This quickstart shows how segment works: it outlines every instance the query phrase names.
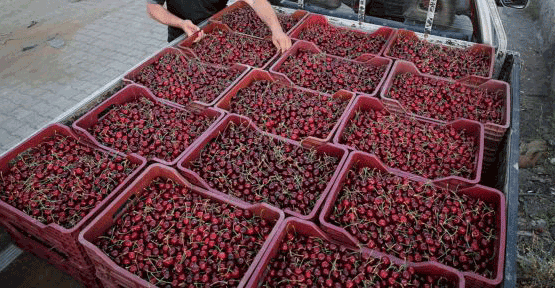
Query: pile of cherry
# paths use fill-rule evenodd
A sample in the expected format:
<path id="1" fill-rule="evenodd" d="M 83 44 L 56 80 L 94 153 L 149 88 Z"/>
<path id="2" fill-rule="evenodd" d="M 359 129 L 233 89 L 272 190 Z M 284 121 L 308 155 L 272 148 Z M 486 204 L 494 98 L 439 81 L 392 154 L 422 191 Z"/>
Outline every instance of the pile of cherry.
<path id="1" fill-rule="evenodd" d="M 298 39 L 309 41 L 314 43 L 326 53 L 342 57 L 353 59 L 363 54 L 379 54 L 386 43 L 387 39 L 381 35 L 374 35 L 358 31 L 343 28 L 335 27 L 331 25 L 323 23 L 310 23 L 299 34 Z"/>
<path id="2" fill-rule="evenodd" d="M 238 63 L 255 67 L 261 67 L 273 57 L 277 54 L 277 50 L 272 41 L 239 34 L 223 30 L 216 30 L 211 33 L 207 33 L 201 40 L 193 44 L 189 47 L 201 61 L 211 63 L 223 65 L 230 65 Z"/>
<path id="3" fill-rule="evenodd" d="M 113 149 L 127 153 L 133 153 L 150 158 L 156 158 L 171 162 L 175 159 L 199 136 L 208 129 L 215 119 L 151 101 L 145 97 L 114 107 L 93 126 L 87 130 L 102 144 Z"/>
<path id="4" fill-rule="evenodd" d="M 306 88 L 321 92 L 332 94 L 342 89 L 354 92 L 358 92 L 370 94 L 374 92 L 387 70 L 387 65 L 377 66 L 373 66 L 360 62 L 356 62 L 329 56 L 324 53 L 317 53 L 301 48 L 295 54 L 291 54 L 282 64 L 277 71 L 284 74 L 297 85 Z"/>
<path id="5" fill-rule="evenodd" d="M 187 187 L 181 186 L 168 179 L 156 178 L 137 195 L 138 200 L 122 214 L 115 224 L 96 240 L 95 245 L 99 247 L 118 265 L 159 287 L 236 287 L 250 266 L 275 224 L 256 216 L 249 210 L 245 210 L 211 200 L 191 191 Z"/>
<path id="6" fill-rule="evenodd" d="M 0 192 L 0 200 L 24 212 L 44 224 L 55 223 L 67 229 L 71 228 L 77 224 L 93 209 L 98 205 L 139 166 L 123 158 L 109 155 L 79 143 L 73 138 L 57 134 L 44 140 L 33 148 L 29 148 L 20 154 L 10 162 L 8 171 L 1 173 Z"/>
<path id="7" fill-rule="evenodd" d="M 493 91 L 485 89 L 474 88 L 470 88 L 458 82 L 451 82 L 420 76 L 410 73 L 402 73 L 395 76 L 392 86 L 386 96 L 387 97 L 399 101 L 404 108 L 417 115 L 444 121 L 451 121 L 462 118 L 478 121 L 482 123 L 487 123 L 502 124 L 504 101 L 504 97 L 503 90 Z"/>
<path id="8" fill-rule="evenodd" d="M 261 286 L 266 288 L 275 287 L 400 287 L 457 287 L 456 283 L 451 283 L 448 279 L 441 277 L 424 276 L 416 273 L 413 267 L 400 266 L 392 263 L 388 257 L 374 258 L 362 253 L 348 249 L 344 246 L 339 246 L 316 237 L 309 237 L 289 231 L 280 244 L 278 254 L 270 260 L 265 272 L 265 277 Z"/>
<path id="9" fill-rule="evenodd" d="M 479 148 L 475 139 L 463 130 L 458 131 L 452 127 L 420 122 L 408 117 L 403 117 L 389 113 L 384 110 L 358 110 L 353 118 L 349 121 L 339 142 L 354 148 L 354 149 L 374 154 L 390 167 L 395 168 L 430 179 L 435 179 L 440 177 L 455 176 L 470 178 L 476 175 L 476 155 Z"/>
<path id="10" fill-rule="evenodd" d="M 474 50 L 466 50 L 443 45 L 435 44 L 420 39 L 413 33 L 404 33 L 398 32 L 397 38 L 389 50 L 388 56 L 390 56 L 415 63 L 420 72 L 438 76 L 456 79 L 469 75 L 474 75 L 488 77 L 490 69 L 492 55 L 484 51 Z"/>
<path id="11" fill-rule="evenodd" d="M 201 63 L 193 59 L 189 60 L 175 51 L 163 55 L 155 62 L 141 69 L 139 73 L 130 79 L 131 80 L 148 88 L 152 91 L 155 96 L 183 105 L 185 105 L 193 101 L 198 101 L 206 103 L 211 103 L 238 77 L 240 73 L 237 69 L 231 68 L 219 68 Z"/>
<path id="12" fill-rule="evenodd" d="M 224 24 L 228 25 L 232 30 L 242 33 L 262 38 L 272 35 L 271 31 L 267 25 L 261 20 L 253 9 L 248 5 L 244 5 L 244 7 L 238 8 L 222 15 L 220 21 Z M 284 33 L 286 33 L 296 25 L 300 19 L 281 13 L 276 13 L 279 22 Z"/>
<path id="13" fill-rule="evenodd" d="M 329 217 L 330 223 L 344 228 L 366 247 L 384 252 L 412 262 L 437 261 L 465 272 L 474 272 L 488 278 L 492 278 L 495 257 L 496 217 L 494 208 L 489 204 L 456 192 L 437 188 L 432 185 L 385 173 L 360 165 L 350 169 Z"/>
<path id="14" fill-rule="evenodd" d="M 244 88 L 240 89 L 231 102 L 229 111 L 235 113 L 247 116 L 253 120 L 257 126 L 268 132 L 295 140 L 309 136 L 321 138 L 326 138 L 342 114 L 349 102 L 348 100 L 337 99 L 327 95 L 311 93 L 285 86 L 276 82 L 264 81 L 257 81 Z"/>
<path id="15" fill-rule="evenodd" d="M 230 123 L 225 130 L 220 133 L 202 149 L 198 158 L 192 163 L 190 168 L 206 181 L 210 187 L 224 193 L 232 195 L 250 203 L 265 202 L 282 209 L 287 209 L 305 215 L 310 213 L 321 194 L 325 190 L 335 171 L 339 162 L 338 158 L 306 148 L 283 142 L 261 134 L 249 126 Z"/>

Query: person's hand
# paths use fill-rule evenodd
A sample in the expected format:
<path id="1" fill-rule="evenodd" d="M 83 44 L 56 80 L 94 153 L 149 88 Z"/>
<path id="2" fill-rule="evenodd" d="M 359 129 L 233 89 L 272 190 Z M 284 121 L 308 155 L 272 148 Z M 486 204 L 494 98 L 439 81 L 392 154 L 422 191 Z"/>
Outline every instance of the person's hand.
<path id="1" fill-rule="evenodd" d="M 200 31 L 200 32 L 194 41 L 195 42 L 199 41 L 204 35 L 203 31 L 200 30 L 198 26 L 195 25 L 192 21 L 188 20 L 184 20 L 181 25 L 181 28 L 189 37 L 198 31 Z"/>
<path id="2" fill-rule="evenodd" d="M 272 33 L 272 41 L 273 43 L 279 51 L 283 53 L 291 47 L 291 40 L 283 31 L 280 31 Z"/>

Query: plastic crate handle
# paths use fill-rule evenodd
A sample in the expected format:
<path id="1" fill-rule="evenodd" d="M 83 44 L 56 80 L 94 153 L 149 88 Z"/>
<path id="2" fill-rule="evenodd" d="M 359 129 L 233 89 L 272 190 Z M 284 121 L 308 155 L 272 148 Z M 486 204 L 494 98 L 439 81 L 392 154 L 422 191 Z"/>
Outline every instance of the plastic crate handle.
<path id="1" fill-rule="evenodd" d="M 133 204 L 137 198 L 138 197 L 134 194 L 133 194 L 119 207 L 113 215 L 112 218 L 114 220 L 120 218 L 127 208 Z"/>
<path id="2" fill-rule="evenodd" d="M 97 119 L 101 119 L 102 118 L 116 107 L 116 105 L 115 104 L 111 104 L 99 113 L 98 112 Z"/>
<path id="3" fill-rule="evenodd" d="M 41 245 L 45 247 L 50 251 L 54 252 L 55 253 L 59 256 L 65 261 L 69 258 L 68 255 L 62 252 L 56 248 L 52 245 L 38 237 L 34 235 L 30 234 L 25 231 L 15 223 L 10 223 L 13 228 L 14 229 L 19 233 L 25 237 L 27 237 Z"/>

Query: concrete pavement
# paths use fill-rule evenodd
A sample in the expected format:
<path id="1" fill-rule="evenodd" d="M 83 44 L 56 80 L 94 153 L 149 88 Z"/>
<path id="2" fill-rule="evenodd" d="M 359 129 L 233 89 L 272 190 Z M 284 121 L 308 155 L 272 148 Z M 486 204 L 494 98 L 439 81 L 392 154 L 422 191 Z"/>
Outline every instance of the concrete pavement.
<path id="1" fill-rule="evenodd" d="M 52 59 L 45 65 L 53 67 L 42 67 L 47 77 L 41 77 L 32 81 L 20 76 L 26 72 L 23 68 L 0 79 L 0 149 L 1 154 L 89 95 L 154 52 L 166 45 L 166 27 L 149 18 L 146 13 L 146 1 L 118 0 L 122 5 L 110 11 L 105 15 L 80 28 L 70 37 L 65 38 L 65 46 L 54 53 L 47 54 Z M 24 53 L 36 53 L 35 48 Z M 48 46 L 40 51 L 55 49 Z M 57 73 L 58 77 L 47 74 Z"/>

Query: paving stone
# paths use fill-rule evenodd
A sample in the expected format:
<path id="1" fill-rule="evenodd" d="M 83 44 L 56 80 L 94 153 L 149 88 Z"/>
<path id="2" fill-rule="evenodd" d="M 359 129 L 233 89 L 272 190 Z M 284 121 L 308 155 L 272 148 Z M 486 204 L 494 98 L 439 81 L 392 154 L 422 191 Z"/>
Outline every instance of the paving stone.
<path id="1" fill-rule="evenodd" d="M 91 30 L 87 33 L 91 36 L 95 38 L 99 38 L 102 34 L 101 32 L 95 30 Z"/>
<path id="2" fill-rule="evenodd" d="M 31 96 L 35 97 L 35 95 L 39 95 L 47 91 L 40 85 L 37 85 L 36 87 L 27 91 L 28 95 L 33 95 Z"/>
<path id="3" fill-rule="evenodd" d="M 2 128 L 11 133 L 15 131 L 24 124 L 23 122 L 9 115 L 6 116 L 10 117 L 6 120 L 2 122 Z"/>
<path id="4" fill-rule="evenodd" d="M 22 83 L 15 87 L 17 88 L 15 89 L 18 94 L 28 94 L 28 91 L 32 90 L 34 87 L 31 85 L 27 83 Z"/>
<path id="5" fill-rule="evenodd" d="M 74 95 L 79 93 L 79 91 L 77 91 L 72 87 L 69 85 L 59 90 L 56 94 L 63 97 L 67 99 L 70 99 L 74 97 Z"/>
<path id="6" fill-rule="evenodd" d="M 132 66 L 119 62 L 120 61 L 115 61 L 109 64 L 109 66 L 113 69 L 117 71 L 119 72 L 117 73 L 123 73 L 123 72 L 128 70 Z"/>
<path id="7" fill-rule="evenodd" d="M 9 116 L 4 114 L 0 114 L 0 125 L 9 118 Z"/>
<path id="8" fill-rule="evenodd" d="M 77 94 L 73 95 L 75 96 L 71 98 L 76 104 L 85 99 L 93 93 L 99 88 L 102 87 L 99 85 L 95 85 L 93 89 L 90 90 L 90 92 L 81 92 Z"/>
<path id="9" fill-rule="evenodd" d="M 12 135 L 18 137 L 18 141 L 20 141 L 31 135 L 38 130 L 26 123 L 23 123 L 16 131 L 10 132 L 14 134 Z"/>
<path id="10" fill-rule="evenodd" d="M 60 90 L 64 88 L 66 85 L 54 82 L 48 82 L 42 87 L 46 90 L 51 91 L 49 92 L 55 93 Z"/>
<path id="11" fill-rule="evenodd" d="M 33 111 L 37 113 L 34 113 L 48 119 L 52 119 L 59 115 L 63 112 L 63 110 L 53 105 L 53 104 L 40 101 L 41 102 L 37 102 L 37 104 L 30 108 Z"/>
<path id="12" fill-rule="evenodd" d="M 15 146 L 15 144 L 19 141 L 20 137 L 9 134 L 5 129 L 0 128 L 0 148 L 2 148 L 0 152 L 0 154 L 2 154 Z"/>
<path id="13" fill-rule="evenodd" d="M 87 51 L 88 51 L 89 54 L 94 55 L 97 57 L 101 56 L 103 54 L 104 50 L 97 46 L 95 43 L 98 43 L 96 42 L 91 44 Z"/>
<path id="14" fill-rule="evenodd" d="M 4 98 L 2 99 L 2 103 L 0 106 L 0 113 L 8 115 L 6 114 L 8 114 L 12 112 L 20 106 L 10 101 L 9 98 Z"/>
<path id="15" fill-rule="evenodd" d="M 12 114 L 14 119 L 22 121 L 34 113 L 33 111 L 28 108 L 18 107 Z"/>
<path id="16" fill-rule="evenodd" d="M 58 99 L 54 99 L 49 103 L 65 111 L 71 107 L 75 104 L 75 101 L 69 100 L 65 98 L 61 97 L 56 98 Z"/>
<path id="17" fill-rule="evenodd" d="M 13 95 L 12 93 L 11 102 L 12 102 L 20 106 L 28 103 L 33 101 L 34 95 L 23 95 L 25 94 L 14 93 Z"/>
<path id="18" fill-rule="evenodd" d="M 37 96 L 37 100 L 40 100 L 46 102 L 46 103 L 50 103 L 54 100 L 58 98 L 57 94 L 49 90 L 46 91 L 40 95 L 35 95 Z"/>
<path id="19" fill-rule="evenodd" d="M 86 35 L 81 33 L 78 33 L 74 35 L 73 40 L 82 42 L 89 43 L 93 40 L 95 39 L 89 36 L 90 35 Z"/>
<path id="20" fill-rule="evenodd" d="M 37 113 L 33 113 L 24 119 L 23 120 L 27 125 L 36 130 L 42 127 L 46 124 L 51 120 L 55 118 L 53 117 L 45 117 Z"/>

